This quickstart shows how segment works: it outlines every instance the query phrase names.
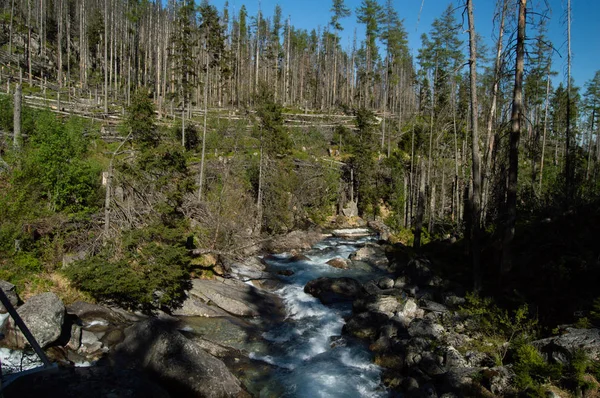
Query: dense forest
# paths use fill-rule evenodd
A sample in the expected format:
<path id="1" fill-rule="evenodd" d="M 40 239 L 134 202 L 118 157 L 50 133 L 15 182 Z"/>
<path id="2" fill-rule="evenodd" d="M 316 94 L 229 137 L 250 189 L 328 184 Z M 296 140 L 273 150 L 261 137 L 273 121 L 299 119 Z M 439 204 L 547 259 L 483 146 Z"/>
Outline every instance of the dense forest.
<path id="1" fill-rule="evenodd" d="M 567 46 L 548 40 L 549 7 L 524 0 L 496 0 L 494 45 L 486 49 L 473 16 L 473 0 L 451 2 L 435 20 L 417 50 L 409 48 L 407 29 L 392 0 L 364 0 L 353 10 L 341 0 L 332 0 L 330 24 L 313 29 L 296 28 L 281 6 L 249 15 L 245 6 L 217 8 L 208 1 L 178 0 L 1 0 L 0 25 L 0 278 L 16 284 L 24 297 L 51 288 L 67 299 L 105 300 L 148 311 L 177 307 L 191 275 L 208 278 L 218 272 L 219 257 L 241 256 L 267 238 L 299 229 L 324 228 L 365 220 L 378 222 L 390 231 L 390 241 L 427 253 L 474 292 L 492 295 L 509 308 L 527 302 L 545 327 L 578 321 L 588 326 L 599 319 L 600 295 L 596 287 L 600 254 L 594 240 L 600 218 L 600 70 L 587 83 L 572 80 L 570 36 L 564 38 Z M 345 22 L 351 18 L 364 25 L 366 34 L 345 47 L 341 38 Z M 565 74 L 551 61 L 559 46 L 568 68 Z M 563 16 L 570 33 L 570 5 Z"/>

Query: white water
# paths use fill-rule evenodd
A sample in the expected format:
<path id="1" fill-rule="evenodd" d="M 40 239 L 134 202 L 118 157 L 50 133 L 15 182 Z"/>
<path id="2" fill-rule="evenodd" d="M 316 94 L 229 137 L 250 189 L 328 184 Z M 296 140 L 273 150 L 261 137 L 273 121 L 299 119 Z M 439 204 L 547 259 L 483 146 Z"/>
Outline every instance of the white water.
<path id="1" fill-rule="evenodd" d="M 270 258 L 268 262 L 273 271 L 282 270 L 294 270 L 293 276 L 281 278 L 287 285 L 276 292 L 283 300 L 288 314 L 285 322 L 264 333 L 263 337 L 272 343 L 268 355 L 250 354 L 253 359 L 261 360 L 277 367 L 269 383 L 261 392 L 261 397 L 279 396 L 286 397 L 387 397 L 388 393 L 380 384 L 381 369 L 372 363 L 371 355 L 362 343 L 351 339 L 332 344 L 331 336 L 340 336 L 344 322 L 344 317 L 351 314 L 351 303 L 324 306 L 317 299 L 305 293 L 303 289 L 308 281 L 322 276 L 337 277 L 347 276 L 365 280 L 376 276 L 357 270 L 342 270 L 328 266 L 327 261 L 336 257 L 348 258 L 351 253 L 357 250 L 357 246 L 371 238 L 348 240 L 337 238 L 329 238 L 315 245 L 312 250 L 305 253 L 312 261 L 286 262 L 288 256 L 283 255 Z"/>

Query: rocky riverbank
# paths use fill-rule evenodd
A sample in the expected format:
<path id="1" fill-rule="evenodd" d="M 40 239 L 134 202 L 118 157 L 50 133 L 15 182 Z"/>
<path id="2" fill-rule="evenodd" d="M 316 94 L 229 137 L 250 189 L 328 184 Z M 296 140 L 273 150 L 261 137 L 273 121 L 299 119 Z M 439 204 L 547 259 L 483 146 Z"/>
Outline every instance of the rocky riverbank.
<path id="1" fill-rule="evenodd" d="M 516 396 L 515 373 L 512 365 L 501 366 L 491 348 L 495 348 L 473 324 L 473 320 L 463 311 L 466 304 L 465 289 L 459 285 L 436 275 L 428 258 L 414 255 L 411 250 L 400 245 L 384 244 L 368 244 L 350 257 L 368 262 L 372 265 L 389 271 L 389 275 L 362 283 L 351 278 L 322 278 L 308 282 L 304 290 L 327 304 L 348 300 L 352 301 L 353 312 L 344 325 L 343 334 L 347 338 L 358 338 L 368 343 L 376 364 L 384 369 L 382 380 L 386 387 L 408 397 Z M 600 349 L 600 330 L 564 327 L 561 335 L 531 342 L 531 346 L 540 351 L 545 361 L 568 366 L 575 355 L 583 350 L 590 360 L 598 360 Z M 499 346 L 504 353 L 508 350 L 510 342 L 505 342 Z M 548 388 L 548 393 L 555 397 L 561 395 Z"/>
<path id="2" fill-rule="evenodd" d="M 259 342 L 266 323 L 280 322 L 285 316 L 281 300 L 270 292 L 278 286 L 277 278 L 266 271 L 266 265 L 256 256 L 240 261 L 234 261 L 224 258 L 221 265 L 227 272 L 210 280 L 194 279 L 184 304 L 171 314 L 157 313 L 153 316 L 125 311 L 121 308 L 81 302 L 65 306 L 58 296 L 50 292 L 31 297 L 23 304 L 16 293 L 14 285 L 0 280 L 0 285 L 50 360 L 59 367 L 22 376 L 13 381 L 10 375 L 41 367 L 42 363 L 33 352 L 11 318 L 6 315 L 2 316 L 4 338 L 0 342 L 6 397 L 36 396 L 44 384 L 53 388 L 46 396 L 106 396 L 106 391 L 111 391 L 118 396 L 154 396 L 241 397 L 250 395 L 241 379 L 251 384 L 271 369 L 265 363 L 251 359 L 248 352 L 237 343 L 251 338 Z M 324 236 L 317 231 L 291 233 L 278 240 L 265 242 L 262 249 L 272 252 L 307 249 Z M 214 323 L 204 322 L 205 334 L 191 333 L 190 322 L 195 323 L 203 319 L 216 319 Z M 148 394 L 141 384 L 149 386 L 156 393 Z M 231 337 L 232 328 L 238 336 L 229 340 L 225 336 Z M 214 332 L 217 324 L 221 325 L 219 332 Z"/>
<path id="3" fill-rule="evenodd" d="M 65 306 L 54 293 L 46 293 L 30 298 L 22 304 L 11 285 L 4 282 L 0 284 L 42 347 L 60 368 L 21 377 L 5 390 L 5 397 L 37 396 L 42 386 L 48 385 L 48 396 L 106 396 L 107 392 L 120 397 L 156 396 L 225 397 L 259 396 L 269 374 L 278 371 L 278 365 L 268 361 L 272 342 L 266 340 L 267 331 L 282 324 L 287 315 L 282 298 L 273 292 L 284 285 L 282 280 L 303 270 L 299 266 L 310 259 L 297 250 L 305 250 L 324 235 L 312 233 L 303 235 L 297 232 L 270 248 L 275 252 L 287 251 L 288 255 L 271 257 L 285 268 L 271 269 L 269 257 L 250 257 L 242 261 L 223 260 L 224 275 L 210 280 L 194 279 L 183 306 L 170 314 L 159 313 L 152 317 L 118 308 L 80 302 Z M 379 241 L 366 241 L 350 254 L 332 258 L 322 265 L 336 271 L 336 277 L 323 277 L 308 281 L 303 290 L 328 306 L 351 302 L 352 311 L 345 321 L 341 336 L 331 336 L 331 349 L 347 344 L 344 340 L 357 339 L 365 341 L 374 355 L 374 363 L 383 369 L 381 380 L 388 392 L 398 392 L 405 396 L 499 396 L 512 394 L 515 373 L 510 366 L 499 366 L 487 350 L 477 349 L 479 336 L 470 326 L 470 321 L 461 309 L 465 302 L 465 288 L 436 275 L 428 259 L 414 255 L 408 248 Z M 565 329 L 562 335 L 532 342 L 549 359 L 567 362 L 577 349 L 584 349 L 598 359 L 600 351 L 600 336 L 597 329 Z M 2 341 L 3 372 L 19 371 L 39 365 L 14 323 L 9 319 L 2 325 L 5 337 Z M 379 276 L 367 281 L 353 278 L 355 271 Z M 272 395 L 285 390 L 269 386 Z M 331 249 L 324 247 L 319 253 L 324 254 Z"/>

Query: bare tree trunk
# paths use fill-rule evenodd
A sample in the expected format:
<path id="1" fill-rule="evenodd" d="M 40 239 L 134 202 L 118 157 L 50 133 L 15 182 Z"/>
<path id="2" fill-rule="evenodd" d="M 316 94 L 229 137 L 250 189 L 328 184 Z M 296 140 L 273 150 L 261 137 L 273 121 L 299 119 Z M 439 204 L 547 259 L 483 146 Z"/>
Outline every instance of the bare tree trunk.
<path id="1" fill-rule="evenodd" d="M 204 178 L 204 166 L 205 160 L 206 140 L 207 122 L 208 104 L 208 96 L 209 74 L 209 55 L 207 50 L 206 56 L 206 76 L 204 88 L 204 109 L 203 132 L 202 143 L 201 160 L 199 182 L 198 199 L 199 203 L 202 199 Z M 207 49 L 208 51 L 208 43 L 207 45 Z M 208 34 L 207 39 L 208 41 Z"/>
<path id="2" fill-rule="evenodd" d="M 257 210 L 257 230 L 259 234 L 262 226 L 262 214 L 263 188 L 264 168 L 263 161 L 264 163 L 263 144 L 263 135 L 262 128 L 261 126 L 260 135 L 260 149 L 259 172 L 259 176 L 257 198 L 257 204 L 256 202 Z"/>
<path id="3" fill-rule="evenodd" d="M 452 214 L 452 220 L 459 223 L 460 219 L 459 212 L 460 204 L 460 198 L 459 175 L 459 166 L 458 137 L 456 114 L 455 84 L 453 78 L 451 94 L 452 92 L 452 98 L 451 100 L 453 116 L 454 146 L 455 168 L 452 203 L 453 201 Z"/>
<path id="4" fill-rule="evenodd" d="M 589 181 L 590 174 L 590 170 L 593 159 L 592 157 L 593 145 L 594 120 L 596 115 L 595 116 L 596 105 L 595 100 L 592 107 L 592 109 L 591 124 L 589 132 L 588 147 L 588 155 L 586 171 L 586 181 Z"/>
<path id="5" fill-rule="evenodd" d="M 16 150 L 20 149 L 21 145 L 21 123 L 22 101 L 22 87 L 21 82 L 17 83 L 14 95 L 14 104 L 13 127 L 13 145 Z"/>
<path id="6" fill-rule="evenodd" d="M 573 157 L 571 147 L 571 69 L 571 0 L 567 0 L 567 13 L 568 57 L 567 66 L 568 70 L 567 75 L 567 103 L 566 108 L 567 112 L 566 131 L 565 163 L 566 200 L 565 207 L 568 208 L 573 198 L 573 177 L 574 173 L 573 164 Z"/>
<path id="7" fill-rule="evenodd" d="M 425 202 L 425 183 L 426 179 L 425 172 L 425 168 L 422 160 L 421 162 L 420 173 L 420 181 L 418 193 L 417 207 L 415 221 L 414 234 L 414 238 L 413 247 L 416 249 L 420 248 L 421 244 L 421 237 L 424 214 Z"/>
<path id="8" fill-rule="evenodd" d="M 31 46 L 32 27 L 31 18 L 31 1 L 33 0 L 28 0 L 27 4 L 28 8 L 27 22 L 28 28 L 27 49 L 28 71 L 28 76 L 29 82 L 30 88 L 33 84 L 32 79 L 32 64 L 31 55 L 32 57 Z"/>
<path id="9" fill-rule="evenodd" d="M 517 36 L 515 78 L 511 119 L 511 128 L 509 150 L 509 159 L 508 186 L 506 198 L 506 221 L 502 255 L 501 274 L 505 274 L 509 272 L 512 266 L 512 243 L 515 234 L 516 216 L 518 172 L 518 150 L 521 128 L 521 119 L 523 104 L 522 92 L 523 88 L 524 52 L 524 48 L 526 21 L 526 4 L 527 0 L 519 0 L 518 32 Z"/>
<path id="10" fill-rule="evenodd" d="M 12 44 L 13 32 L 14 16 L 15 0 L 12 0 L 11 3 L 10 23 L 9 28 L 9 56 L 12 55 Z"/>
<path id="11" fill-rule="evenodd" d="M 547 125 L 549 112 L 549 106 L 550 84 L 550 64 L 548 64 L 547 80 L 546 97 L 545 109 L 543 131 L 542 148 L 540 164 L 540 168 L 539 175 L 540 173 L 539 188 L 539 193 L 542 194 L 543 182 L 543 172 L 545 152 L 546 142 Z"/>
<path id="12" fill-rule="evenodd" d="M 113 153 L 110 160 L 107 175 L 105 197 L 105 203 L 104 226 L 104 234 L 103 239 L 105 243 L 109 237 L 110 229 L 110 213 L 111 209 L 112 187 L 113 168 L 114 158 L 118 155 L 120 150 L 125 143 L 131 138 L 132 134 L 131 131 L 125 139 L 124 139 Z"/>
<path id="13" fill-rule="evenodd" d="M 108 72 L 109 67 L 108 56 L 108 33 L 109 29 L 108 18 L 108 0 L 104 0 L 104 95 L 104 113 L 108 113 L 108 78 L 109 70 Z"/>
<path id="14" fill-rule="evenodd" d="M 467 5 L 469 29 L 469 38 L 470 58 L 469 62 L 470 74 L 471 121 L 472 165 L 472 188 L 471 192 L 472 196 L 471 200 L 472 220 L 472 228 L 470 232 L 471 238 L 471 255 L 473 268 L 474 284 L 474 291 L 479 292 L 482 287 L 482 279 L 480 265 L 480 247 L 479 242 L 480 236 L 481 180 L 478 125 L 477 72 L 477 62 L 476 39 L 473 11 L 473 0 L 467 0 Z"/>
<path id="15" fill-rule="evenodd" d="M 63 68 L 62 59 L 62 52 L 63 30 L 63 25 L 62 21 L 63 13 L 63 0 L 60 0 L 59 3 L 57 23 L 58 23 L 58 82 L 57 105 L 58 110 L 61 111 L 61 104 L 62 78 L 62 66 Z"/>
<path id="16" fill-rule="evenodd" d="M 259 8 L 257 16 L 256 46 L 255 65 L 255 83 L 254 94 L 258 93 L 259 70 L 260 45 L 260 23 L 261 17 L 260 4 L 260 0 L 259 1 Z"/>
<path id="17" fill-rule="evenodd" d="M 492 155 L 495 143 L 495 136 L 492 131 L 495 119 L 496 119 L 497 99 L 499 84 L 502 59 L 505 18 L 508 5 L 508 0 L 502 0 L 502 7 L 500 19 L 499 36 L 498 35 L 496 58 L 494 68 L 494 77 L 490 110 L 487 122 L 487 143 L 484 156 L 484 169 L 482 175 L 482 208 L 486 210 L 488 206 L 489 188 L 489 184 L 492 168 Z"/>

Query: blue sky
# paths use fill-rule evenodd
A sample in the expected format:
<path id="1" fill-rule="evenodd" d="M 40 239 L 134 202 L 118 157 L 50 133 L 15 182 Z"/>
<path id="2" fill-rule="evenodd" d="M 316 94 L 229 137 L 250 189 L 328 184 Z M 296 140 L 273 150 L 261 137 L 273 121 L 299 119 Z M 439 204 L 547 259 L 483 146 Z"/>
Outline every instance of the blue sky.
<path id="1" fill-rule="evenodd" d="M 572 0 L 572 74 L 578 87 L 593 77 L 595 72 L 600 69 L 600 0 Z M 404 23 L 409 36 L 409 45 L 415 56 L 421 43 L 420 35 L 430 31 L 433 20 L 440 16 L 450 2 L 456 6 L 463 4 L 465 0 L 393 0 L 394 5 Z M 312 29 L 326 26 L 330 19 L 331 0 L 261 0 L 260 4 L 265 16 L 271 16 L 277 3 L 282 7 L 284 17 L 291 16 L 292 24 L 298 28 Z M 565 12 L 567 0 L 528 0 L 528 8 L 540 13 L 547 8 L 546 3 L 550 8 L 548 30 L 548 34 L 558 52 L 554 55 L 553 69 L 560 74 L 553 81 L 565 81 L 567 56 Z M 474 0 L 476 31 L 484 37 L 488 46 L 493 47 L 492 37 L 497 37 L 497 28 L 492 24 L 496 0 Z M 355 10 L 360 4 L 361 0 L 345 0 L 346 5 L 352 9 L 352 16 L 341 21 L 345 29 L 342 33 L 343 43 L 349 47 L 356 27 L 358 42 L 364 40 L 364 28 L 356 22 Z M 251 16 L 255 15 L 259 5 L 259 0 L 229 0 L 230 7 L 237 13 L 243 3 Z M 213 0 L 209 2 L 221 10 L 226 0 Z M 466 32 L 462 36 L 465 41 L 468 37 Z M 455 15 L 460 19 L 460 12 Z"/>

